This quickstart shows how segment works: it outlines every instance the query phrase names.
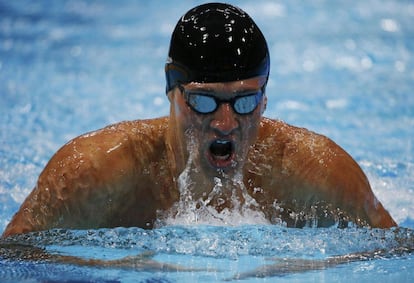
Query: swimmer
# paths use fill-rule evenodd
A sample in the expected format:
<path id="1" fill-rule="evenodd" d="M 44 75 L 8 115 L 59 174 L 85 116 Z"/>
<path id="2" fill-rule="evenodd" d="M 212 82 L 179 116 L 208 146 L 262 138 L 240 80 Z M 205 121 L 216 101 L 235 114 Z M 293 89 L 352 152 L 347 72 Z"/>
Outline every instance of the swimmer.
<path id="1" fill-rule="evenodd" d="M 267 221 L 293 227 L 313 226 L 322 227 L 335 225 L 345 228 L 351 221 L 354 225 L 387 228 L 397 225 L 374 195 L 367 178 L 352 157 L 328 138 L 305 129 L 292 126 L 280 121 L 263 117 L 267 101 L 266 86 L 269 75 L 270 63 L 268 47 L 265 38 L 253 20 L 243 11 L 231 5 L 214 3 L 201 5 L 190 10 L 179 20 L 173 32 L 167 62 L 165 66 L 167 96 L 170 102 L 170 112 L 168 117 L 123 122 L 77 137 L 62 147 L 50 160 L 39 177 L 37 184 L 5 229 L 3 236 L 56 228 L 89 229 L 118 226 L 152 228 L 160 218 L 177 210 L 177 204 L 196 203 L 194 210 L 204 206 L 219 213 L 248 207 L 263 214 Z"/>

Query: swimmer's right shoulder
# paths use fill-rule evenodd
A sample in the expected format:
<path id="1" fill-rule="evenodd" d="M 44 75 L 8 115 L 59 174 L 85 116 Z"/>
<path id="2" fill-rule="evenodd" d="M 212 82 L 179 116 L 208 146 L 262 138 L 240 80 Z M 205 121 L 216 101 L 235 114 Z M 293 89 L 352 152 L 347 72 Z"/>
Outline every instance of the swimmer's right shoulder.
<path id="1" fill-rule="evenodd" d="M 81 142 L 84 143 L 100 143 L 103 147 L 109 142 L 108 146 L 115 146 L 122 141 L 130 143 L 132 146 L 137 143 L 155 143 L 162 142 L 168 125 L 168 117 L 162 117 L 160 118 L 148 119 L 128 121 L 124 121 L 109 125 L 103 128 L 83 134 L 73 139 L 66 144 L 68 145 Z"/>
<path id="2" fill-rule="evenodd" d="M 160 136 L 164 136 L 166 130 L 168 125 L 168 117 L 160 117 L 162 118 L 147 119 L 128 121 L 124 121 L 109 125 L 101 129 L 89 132 L 78 137 L 79 138 L 88 138 L 94 136 L 110 135 L 121 136 L 129 136 L 133 139 L 140 138 L 140 135 L 151 136 L 155 138 Z"/>
<path id="3" fill-rule="evenodd" d="M 168 120 L 163 118 L 148 120 L 141 120 L 117 123 L 96 131 L 90 132 L 75 138 L 60 148 L 49 161 L 40 175 L 35 188 L 26 199 L 6 230 L 4 236 L 8 235 L 48 229 L 58 227 L 83 228 L 112 227 L 124 222 L 114 222 L 114 212 L 120 211 L 136 199 L 134 197 L 138 184 L 145 184 L 149 179 L 142 174 L 150 164 L 163 154 L 164 134 Z M 146 187 L 142 187 L 139 192 L 145 195 L 149 195 L 151 191 L 146 191 Z M 122 216 L 122 211 L 117 214 Z"/>
<path id="4" fill-rule="evenodd" d="M 165 146 L 165 142 L 164 138 L 168 122 L 168 118 L 158 118 L 154 119 L 127 121 L 114 124 L 101 129 L 84 134 L 73 139 L 62 147 L 58 151 L 49 162 L 45 169 L 51 168 L 55 169 L 67 167 L 68 171 L 70 167 L 88 170 L 93 168 L 99 171 L 106 171 L 113 167 L 118 167 L 120 171 L 135 167 L 138 163 L 143 164 L 153 159 L 155 154 L 162 151 Z"/>
<path id="5" fill-rule="evenodd" d="M 121 122 L 113 125 L 108 126 L 103 130 L 109 130 L 109 131 L 113 130 L 119 132 L 130 135 L 132 139 L 140 139 L 144 137 L 151 139 L 155 139 L 160 138 L 164 136 L 168 125 L 168 117 L 160 117 L 162 118 L 147 119 Z"/>
<path id="6" fill-rule="evenodd" d="M 106 130 L 114 131 L 119 135 L 126 136 L 130 143 L 131 150 L 141 163 L 150 162 L 154 159 L 158 159 L 160 154 L 162 154 L 165 150 L 165 141 L 169 118 L 166 117 L 152 119 L 138 120 L 122 122 L 105 128 Z"/>

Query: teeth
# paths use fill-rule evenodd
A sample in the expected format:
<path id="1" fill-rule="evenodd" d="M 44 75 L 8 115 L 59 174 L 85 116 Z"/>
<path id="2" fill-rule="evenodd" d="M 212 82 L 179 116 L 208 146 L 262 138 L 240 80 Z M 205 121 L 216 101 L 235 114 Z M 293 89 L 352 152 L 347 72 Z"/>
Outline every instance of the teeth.
<path id="1" fill-rule="evenodd" d="M 225 140 L 215 140 L 210 146 L 210 151 L 215 158 L 221 160 L 225 160 L 229 158 L 230 157 L 233 150 L 233 146 L 231 141 Z"/>
<path id="2" fill-rule="evenodd" d="M 221 160 L 225 160 L 229 158 L 230 156 L 230 154 L 226 154 L 228 155 L 219 156 L 221 155 L 215 155 L 215 158 Z"/>

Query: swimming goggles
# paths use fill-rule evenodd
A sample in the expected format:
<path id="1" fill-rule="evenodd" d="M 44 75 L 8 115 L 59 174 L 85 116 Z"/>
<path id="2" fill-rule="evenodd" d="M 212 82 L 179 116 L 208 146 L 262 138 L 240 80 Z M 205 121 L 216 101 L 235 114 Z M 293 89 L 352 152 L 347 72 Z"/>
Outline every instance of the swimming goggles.
<path id="1" fill-rule="evenodd" d="M 209 114 L 215 112 L 218 108 L 220 104 L 225 103 L 229 103 L 237 114 L 244 115 L 252 113 L 256 109 L 262 98 L 264 94 L 264 86 L 259 90 L 246 93 L 242 95 L 236 96 L 229 99 L 222 99 L 215 96 L 210 92 L 201 91 L 197 90 L 186 90 L 183 86 L 179 85 L 179 89 L 184 95 L 187 105 L 194 111 L 201 114 Z"/>

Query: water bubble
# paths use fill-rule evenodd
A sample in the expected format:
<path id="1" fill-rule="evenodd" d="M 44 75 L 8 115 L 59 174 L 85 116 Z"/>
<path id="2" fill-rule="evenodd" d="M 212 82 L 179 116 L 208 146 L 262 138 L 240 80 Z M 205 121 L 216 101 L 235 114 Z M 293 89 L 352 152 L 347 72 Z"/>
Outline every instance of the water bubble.
<path id="1" fill-rule="evenodd" d="M 404 62 L 403 61 L 399 61 L 399 60 L 395 62 L 394 65 L 395 69 L 399 72 L 405 72 L 406 68 L 406 66 Z"/>
<path id="2" fill-rule="evenodd" d="M 399 31 L 399 26 L 397 22 L 393 19 L 382 19 L 380 23 L 381 27 L 384 31 L 391 32 L 395 32 Z"/>

